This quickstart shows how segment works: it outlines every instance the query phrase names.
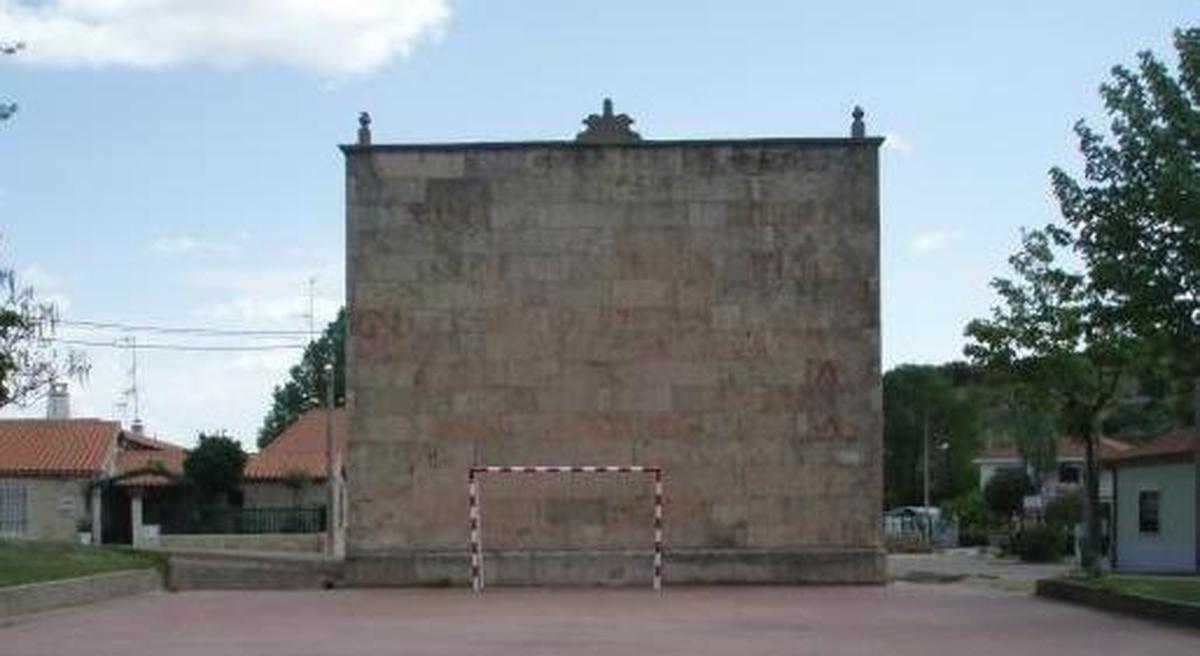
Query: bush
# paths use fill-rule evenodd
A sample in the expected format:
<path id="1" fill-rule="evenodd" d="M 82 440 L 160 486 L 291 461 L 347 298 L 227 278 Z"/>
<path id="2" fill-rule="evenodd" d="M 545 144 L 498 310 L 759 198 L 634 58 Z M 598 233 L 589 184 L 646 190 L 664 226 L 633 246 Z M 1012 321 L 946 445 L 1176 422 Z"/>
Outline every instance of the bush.
<path id="1" fill-rule="evenodd" d="M 990 546 L 989 533 L 986 527 L 979 527 L 970 526 L 966 527 L 960 527 L 958 537 L 958 546 L 963 547 L 969 547 Z"/>
<path id="2" fill-rule="evenodd" d="M 943 515 L 955 521 L 958 527 L 959 546 L 975 546 L 988 544 L 988 532 L 990 525 L 988 510 L 981 491 L 977 487 L 948 502 L 942 508 Z"/>
<path id="3" fill-rule="evenodd" d="M 1048 502 L 1045 509 L 1045 519 L 1048 525 L 1069 529 L 1082 522 L 1082 495 L 1077 491 L 1072 491 L 1055 497 Z"/>
<path id="4" fill-rule="evenodd" d="M 1022 562 L 1040 563 L 1057 562 L 1063 554 L 1064 543 L 1062 531 L 1057 527 L 1046 525 L 1032 525 L 1024 528 L 1013 537 L 1012 550 Z"/>

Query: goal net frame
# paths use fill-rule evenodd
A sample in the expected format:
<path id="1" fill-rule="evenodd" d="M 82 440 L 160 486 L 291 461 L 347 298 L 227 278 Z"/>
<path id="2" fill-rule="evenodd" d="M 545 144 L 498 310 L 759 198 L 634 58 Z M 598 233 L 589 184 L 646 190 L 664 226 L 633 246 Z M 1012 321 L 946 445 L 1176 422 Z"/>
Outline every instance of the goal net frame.
<path id="1" fill-rule="evenodd" d="M 469 532 L 470 570 L 472 590 L 477 594 L 482 592 L 484 585 L 482 544 L 481 539 L 481 502 L 479 492 L 479 480 L 483 474 L 567 474 L 582 473 L 643 474 L 652 476 L 654 487 L 653 533 L 654 537 L 653 562 L 653 590 L 660 591 L 662 587 L 663 551 L 663 473 L 662 467 L 633 465 L 615 466 L 563 465 L 559 466 L 535 465 L 531 466 L 472 466 L 468 471 Z"/>

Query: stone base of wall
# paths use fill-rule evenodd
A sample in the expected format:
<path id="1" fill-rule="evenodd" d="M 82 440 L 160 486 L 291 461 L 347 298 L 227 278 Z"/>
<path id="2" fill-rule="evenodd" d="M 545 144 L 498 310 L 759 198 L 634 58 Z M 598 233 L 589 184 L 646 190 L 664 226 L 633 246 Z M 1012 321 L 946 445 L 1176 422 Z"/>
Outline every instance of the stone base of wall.
<path id="1" fill-rule="evenodd" d="M 342 562 L 325 560 L 318 557 L 298 554 L 266 556 L 202 551 L 198 552 L 173 552 L 169 560 L 168 587 L 172 590 L 224 589 L 316 589 L 333 587 L 339 583 Z"/>
<path id="2" fill-rule="evenodd" d="M 678 549 L 669 551 L 664 564 L 664 584 L 883 584 L 886 580 L 886 559 L 883 549 L 861 548 L 822 548 L 796 550 L 705 549 Z M 650 586 L 652 581 L 652 554 L 648 551 L 619 551 L 547 550 L 543 551 L 506 551 L 485 553 L 485 581 L 488 586 L 572 585 Z M 352 556 L 344 562 L 342 583 L 352 586 L 469 586 L 469 560 L 465 551 L 407 551 Z"/>
<path id="3" fill-rule="evenodd" d="M 177 535 L 160 535 L 155 543 L 149 546 L 163 550 L 263 552 L 275 552 L 321 554 L 324 546 L 324 534 L 318 533 L 305 534 L 207 534 Z"/>
<path id="4" fill-rule="evenodd" d="M 110 573 L 78 578 L 0 588 L 0 620 L 11 617 L 63 607 L 90 603 L 116 597 L 143 593 L 161 589 L 162 584 L 160 574 L 154 570 L 135 570 Z"/>

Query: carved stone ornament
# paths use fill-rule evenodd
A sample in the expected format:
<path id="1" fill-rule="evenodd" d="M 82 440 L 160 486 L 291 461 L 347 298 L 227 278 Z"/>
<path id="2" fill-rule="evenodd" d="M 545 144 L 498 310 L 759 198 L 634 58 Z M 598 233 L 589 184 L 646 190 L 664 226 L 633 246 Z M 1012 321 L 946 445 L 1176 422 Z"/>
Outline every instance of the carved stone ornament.
<path id="1" fill-rule="evenodd" d="M 587 128 L 576 136 L 576 141 L 583 143 L 604 144 L 621 144 L 637 142 L 641 140 L 641 135 L 629 128 L 635 121 L 626 114 L 614 114 L 612 100 L 605 97 L 603 104 L 602 114 L 591 114 L 583 122 Z"/>

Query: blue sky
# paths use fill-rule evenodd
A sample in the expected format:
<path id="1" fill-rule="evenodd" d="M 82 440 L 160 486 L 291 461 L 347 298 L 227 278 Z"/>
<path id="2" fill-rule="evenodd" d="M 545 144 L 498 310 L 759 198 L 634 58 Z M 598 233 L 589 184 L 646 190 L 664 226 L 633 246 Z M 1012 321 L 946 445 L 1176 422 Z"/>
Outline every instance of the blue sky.
<path id="1" fill-rule="evenodd" d="M 377 142 L 569 138 L 607 95 L 647 138 L 843 135 L 853 104 L 865 106 L 869 132 L 890 137 L 882 158 L 884 364 L 945 361 L 961 354 L 963 325 L 993 302 L 987 281 L 1002 272 L 1022 226 L 1042 224 L 1056 216 L 1045 173 L 1051 165 L 1079 166 L 1071 126 L 1077 118 L 1102 119 L 1096 90 L 1113 64 L 1131 63 L 1142 48 L 1169 55 L 1171 30 L 1196 21 L 1195 2 L 815 2 L 371 0 L 356 2 L 49 0 L 36 3 L 0 0 L 0 39 L 27 41 L 27 50 L 0 61 L 0 97 L 19 102 L 20 110 L 0 131 L 0 231 L 3 261 L 60 304 L 67 319 L 240 329 L 305 330 L 310 276 L 320 325 L 343 300 L 343 176 L 337 144 L 353 140 L 358 110 L 372 111 Z M 275 383 L 281 381 L 294 352 L 140 353 L 140 412 L 151 430 L 187 444 L 199 430 L 225 428 L 251 444 Z M 89 347 L 93 374 L 72 392 L 76 414 L 130 418 L 115 402 L 127 384 L 128 353 Z M 246 339 L 188 339 L 140 334 L 141 342 L 246 344 Z M 121 332 L 69 327 L 61 333 L 68 338 L 111 341 Z"/>

